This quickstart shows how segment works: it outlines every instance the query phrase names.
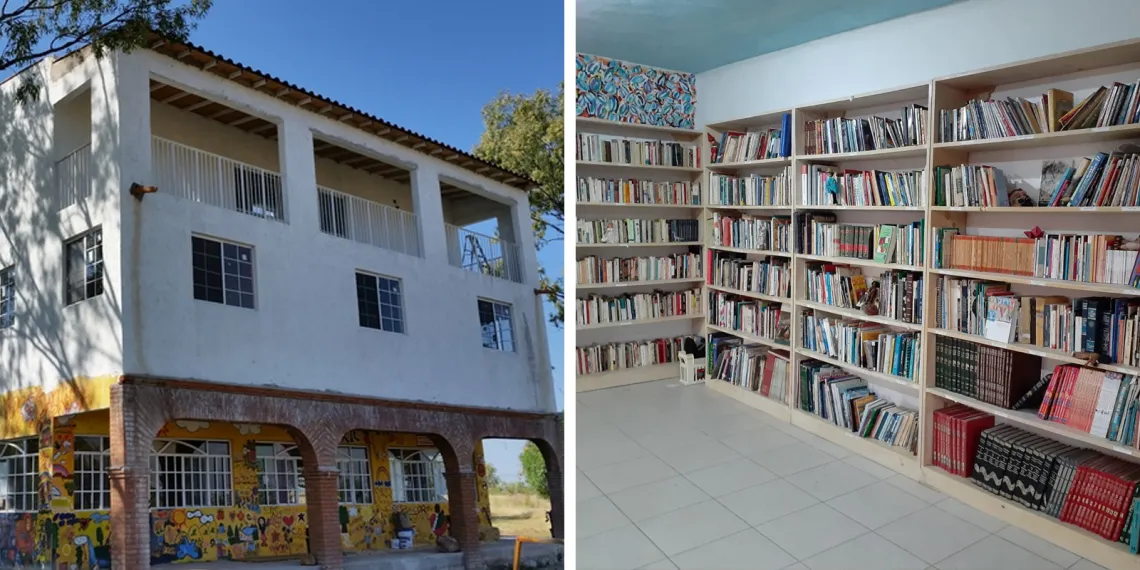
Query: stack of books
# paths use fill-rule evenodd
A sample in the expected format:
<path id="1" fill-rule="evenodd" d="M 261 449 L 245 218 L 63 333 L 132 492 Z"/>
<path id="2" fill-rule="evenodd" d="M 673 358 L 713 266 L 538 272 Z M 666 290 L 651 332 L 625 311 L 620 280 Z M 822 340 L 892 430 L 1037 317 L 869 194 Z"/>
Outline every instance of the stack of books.
<path id="1" fill-rule="evenodd" d="M 906 225 L 841 224 L 835 223 L 833 214 L 807 213 L 796 213 L 800 230 L 797 236 L 797 252 L 802 254 L 874 260 L 879 263 L 895 263 L 918 266 L 922 264 L 923 254 L 923 232 L 924 222 L 920 220 Z"/>
<path id="2" fill-rule="evenodd" d="M 644 165 L 701 168 L 699 148 L 695 145 L 669 141 L 640 139 L 599 134 L 579 133 L 576 137 L 576 161 L 632 165 Z"/>
<path id="3" fill-rule="evenodd" d="M 1137 428 L 1136 424 L 1140 384 L 1136 376 L 1070 365 L 1060 365 L 1055 368 L 1045 389 L 1038 411 L 1038 416 L 1042 419 L 1064 424 L 1074 429 L 1121 444 L 1132 449 L 1137 449 Z"/>
<path id="4" fill-rule="evenodd" d="M 762 206 L 785 207 L 791 205 L 791 184 L 785 169 L 780 174 L 771 176 L 756 175 L 744 177 L 729 176 L 714 172 L 709 174 L 710 184 L 709 204 L 713 206 Z"/>
<path id="5" fill-rule="evenodd" d="M 1035 241 L 1034 275 L 1038 277 L 1095 283 L 1139 285 L 1136 280 L 1140 273 L 1138 252 L 1119 249 L 1124 239 L 1117 235 L 1066 234 L 1048 233 Z"/>
<path id="6" fill-rule="evenodd" d="M 671 292 L 634 293 L 615 297 L 592 296 L 576 300 L 576 320 L 578 325 L 592 325 L 627 322 L 693 314 L 700 311 L 701 297 L 700 289 Z"/>
<path id="7" fill-rule="evenodd" d="M 1049 503 L 1054 492 L 1054 472 L 1057 468 L 1058 458 L 1072 452 L 1072 447 L 1043 436 L 1039 436 L 1010 425 L 998 425 L 983 430 L 979 438 L 971 476 L 975 483 L 992 493 L 1037 511 L 1044 511 Z"/>
<path id="8" fill-rule="evenodd" d="M 917 356 L 920 352 L 920 342 L 918 333 L 891 331 L 879 324 L 851 319 L 816 315 L 815 310 L 805 309 L 800 316 L 803 348 L 820 353 L 854 366 L 899 377 L 913 379 L 917 368 Z"/>
<path id="9" fill-rule="evenodd" d="M 935 231 L 934 236 L 935 255 L 940 267 L 965 270 L 1025 276 L 1034 276 L 1036 241 L 1031 238 L 962 235 L 955 231 Z"/>
<path id="10" fill-rule="evenodd" d="M 708 135 L 712 155 L 711 164 L 743 162 L 791 156 L 790 114 L 785 114 L 781 128 L 754 132 L 727 131 L 723 132 L 718 142 L 712 135 Z"/>
<path id="11" fill-rule="evenodd" d="M 947 390 L 1006 409 L 1013 409 L 1024 402 L 1027 394 L 1031 394 L 1038 383 L 1041 364 L 1040 357 L 967 341 L 939 336 L 936 340 L 935 353 L 935 387 Z"/>
<path id="12" fill-rule="evenodd" d="M 1073 107 L 1073 95 L 1065 91 L 1052 89 L 1041 96 L 1030 99 L 1009 97 L 1004 101 L 996 100 L 971 100 L 960 108 L 940 111 L 939 142 L 950 142 L 989 139 L 1062 131 L 1062 119 Z"/>
<path id="13" fill-rule="evenodd" d="M 693 242 L 700 241 L 699 220 L 687 219 L 648 219 L 628 218 L 612 220 L 577 220 L 577 244 L 584 244 L 664 243 L 676 242 Z"/>
<path id="14" fill-rule="evenodd" d="M 810 155 L 817 154 L 843 153 L 905 147 L 925 144 L 928 109 L 922 105 L 914 104 L 903 108 L 899 119 L 891 119 L 875 116 L 857 119 L 835 118 L 810 121 L 805 122 L 805 153 Z"/>
<path id="15" fill-rule="evenodd" d="M 791 273 L 788 259 L 771 257 L 764 261 L 749 260 L 741 253 L 708 250 L 712 273 L 707 282 L 712 285 L 778 297 L 789 298 L 791 285 L 790 280 Z"/>
<path id="16" fill-rule="evenodd" d="M 713 244 L 722 246 L 756 250 L 790 252 L 791 220 L 790 216 L 778 216 L 761 218 L 745 215 L 738 218 L 714 213 L 712 221 Z"/>
<path id="17" fill-rule="evenodd" d="M 934 205 L 939 206 L 962 207 L 1010 207 L 1009 194 L 1006 177 L 1001 169 L 989 166 L 969 164 L 957 166 L 936 166 L 934 170 Z"/>
<path id="18" fill-rule="evenodd" d="M 708 319 L 710 324 L 752 336 L 773 340 L 778 343 L 787 343 L 790 335 L 790 317 L 782 308 L 782 304 L 745 298 L 721 292 L 716 292 L 709 295 L 709 308 Z"/>
<path id="19" fill-rule="evenodd" d="M 923 278 L 921 273 L 905 271 L 889 271 L 882 274 L 879 290 L 879 315 L 907 323 L 918 323 L 922 317 L 923 297 Z"/>
<path id="20" fill-rule="evenodd" d="M 868 282 L 860 268 L 831 264 L 821 264 L 808 262 L 806 266 L 805 280 L 807 287 L 806 296 L 807 300 L 842 308 L 857 308 L 868 288 Z"/>
<path id="21" fill-rule="evenodd" d="M 577 187 L 577 201 L 581 203 L 622 204 L 685 205 L 701 205 L 701 189 L 699 183 L 681 182 L 665 182 L 649 180 L 596 178 L 592 177 L 579 177 Z"/>
<path id="22" fill-rule="evenodd" d="M 894 206 L 922 206 L 925 193 L 925 178 L 923 170 L 900 171 L 874 171 L 842 170 L 832 166 L 803 164 L 801 168 L 801 200 L 804 205 Z"/>
<path id="23" fill-rule="evenodd" d="M 577 374 L 582 375 L 614 371 L 677 362 L 678 356 L 682 350 L 685 337 L 679 337 L 619 342 L 580 347 L 576 349 Z"/>
<path id="24" fill-rule="evenodd" d="M 932 463 L 950 473 L 962 477 L 969 477 L 973 472 L 974 460 L 982 431 L 995 425 L 995 417 L 960 404 L 933 411 Z"/>
<path id="25" fill-rule="evenodd" d="M 1102 153 L 1077 160 L 1056 160 L 1044 162 L 1040 192 L 1043 205 L 1053 207 L 1134 207 L 1140 205 L 1140 155 L 1133 153 Z"/>
<path id="26" fill-rule="evenodd" d="M 712 379 L 719 379 L 782 403 L 786 401 L 787 381 L 789 357 L 759 345 L 750 345 L 738 338 L 720 333 L 714 333 L 709 336 L 708 346 L 711 375 Z"/>
<path id="27" fill-rule="evenodd" d="M 588 256 L 577 260 L 577 283 L 581 285 L 619 283 L 629 283 L 681 279 L 701 279 L 701 264 L 700 255 L 692 253 L 661 256 L 652 256 L 621 258 L 605 258 L 594 256 Z"/>
<path id="28" fill-rule="evenodd" d="M 864 379 L 822 362 L 809 359 L 800 363 L 800 408 L 864 438 L 875 439 L 888 445 L 904 448 L 913 454 L 915 450 L 919 425 L 917 412 L 897 405 L 876 395 Z"/>

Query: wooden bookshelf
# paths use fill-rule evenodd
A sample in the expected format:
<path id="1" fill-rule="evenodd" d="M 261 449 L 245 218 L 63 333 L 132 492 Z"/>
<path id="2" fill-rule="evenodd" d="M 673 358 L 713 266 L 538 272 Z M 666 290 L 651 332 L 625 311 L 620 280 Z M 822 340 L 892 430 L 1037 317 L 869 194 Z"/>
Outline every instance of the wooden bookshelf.
<path id="1" fill-rule="evenodd" d="M 656 287 L 666 285 L 689 284 L 697 284 L 701 283 L 705 280 L 701 277 L 691 278 L 656 280 L 635 281 L 612 283 L 578 284 L 576 289 L 581 290 L 616 289 L 647 287 Z"/>
<path id="2" fill-rule="evenodd" d="M 706 288 L 715 291 L 732 294 L 755 299 L 773 302 L 784 303 L 792 303 L 791 298 L 780 297 L 749 291 L 715 285 L 706 285 Z"/>
<path id="3" fill-rule="evenodd" d="M 687 173 L 698 173 L 702 172 L 702 168 L 691 167 L 660 165 L 632 164 L 603 162 L 595 161 L 577 161 L 576 166 L 584 168 L 590 168 L 621 169 L 634 171 L 643 170 L 649 170 L 666 172 Z"/>
<path id="4" fill-rule="evenodd" d="M 592 208 L 596 207 L 609 208 L 644 208 L 667 209 L 702 209 L 701 205 L 673 204 L 653 204 L 631 203 L 584 202 L 579 201 L 575 204 L 579 208 Z"/>
<path id="5" fill-rule="evenodd" d="M 793 253 L 773 250 L 758 250 L 752 249 L 718 245 L 705 245 L 708 249 L 731 252 L 735 252 L 761 256 L 771 256 L 791 258 Z"/>
<path id="6" fill-rule="evenodd" d="M 677 321 L 687 321 L 704 318 L 702 314 L 697 313 L 695 314 L 689 314 L 648 319 L 642 319 L 585 325 L 577 325 L 576 330 L 580 331 L 633 326 L 644 326 Z"/>

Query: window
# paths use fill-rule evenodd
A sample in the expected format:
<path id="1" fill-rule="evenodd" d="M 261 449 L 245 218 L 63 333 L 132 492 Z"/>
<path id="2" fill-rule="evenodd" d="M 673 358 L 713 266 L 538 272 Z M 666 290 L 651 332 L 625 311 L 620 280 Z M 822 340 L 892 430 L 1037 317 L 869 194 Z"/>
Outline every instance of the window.
<path id="1" fill-rule="evenodd" d="M 86 436 L 76 435 L 74 445 L 74 465 L 73 480 L 75 485 L 73 495 L 75 510 L 105 510 L 110 508 L 110 483 L 107 469 L 110 463 L 110 442 L 108 437 Z"/>
<path id="2" fill-rule="evenodd" d="M 478 303 L 478 309 L 483 340 L 483 347 L 510 352 L 515 350 L 511 317 L 511 306 L 500 302 L 480 299 Z"/>
<path id="3" fill-rule="evenodd" d="M 252 309 L 255 307 L 254 294 L 252 248 L 231 243 L 193 236 L 192 242 L 194 292 L 195 299 Z"/>
<path id="4" fill-rule="evenodd" d="M 222 441 L 188 440 L 156 440 L 154 444 L 154 450 L 150 457 L 150 507 L 155 508 L 192 508 L 232 506 L 231 460 L 229 443 Z"/>
<path id="5" fill-rule="evenodd" d="M 237 166 L 235 170 L 235 194 L 237 210 L 250 215 L 270 219 L 277 219 L 281 210 L 281 194 L 280 178 L 275 174 L 251 167 Z"/>
<path id="6" fill-rule="evenodd" d="M 343 504 L 371 504 L 373 500 L 371 471 L 367 448 L 352 446 L 339 446 L 337 465 L 339 470 L 338 487 L 338 494 L 339 502 Z"/>
<path id="7" fill-rule="evenodd" d="M 258 489 L 260 505 L 299 505 L 305 503 L 304 481 L 301 472 L 302 462 L 299 450 L 296 445 L 281 443 L 256 443 L 256 452 L 259 482 Z"/>
<path id="8" fill-rule="evenodd" d="M 15 282 L 14 275 L 15 271 L 14 267 L 0 269 L 0 329 L 11 328 L 15 321 Z"/>
<path id="9" fill-rule="evenodd" d="M 360 326 L 398 333 L 403 333 L 405 329 L 405 323 L 403 315 L 401 282 L 396 279 L 357 272 L 356 276 L 358 303 L 358 311 Z"/>
<path id="10" fill-rule="evenodd" d="M 9 441 L 0 441 L 0 512 L 33 512 L 37 510 L 38 496 L 37 483 L 38 463 L 38 441 L 34 438 Z"/>
<path id="11" fill-rule="evenodd" d="M 393 449 L 389 450 L 394 501 L 415 503 L 440 502 L 447 500 L 446 482 L 443 477 L 444 467 L 442 456 L 436 449 Z"/>
<path id="12" fill-rule="evenodd" d="M 66 301 L 68 305 L 98 296 L 103 293 L 103 272 L 102 232 L 100 227 L 74 239 L 66 244 L 66 287 Z"/>
<path id="13" fill-rule="evenodd" d="M 321 189 L 318 194 L 319 206 L 320 229 L 324 233 L 340 237 L 347 237 L 346 222 L 347 205 L 345 196 Z"/>

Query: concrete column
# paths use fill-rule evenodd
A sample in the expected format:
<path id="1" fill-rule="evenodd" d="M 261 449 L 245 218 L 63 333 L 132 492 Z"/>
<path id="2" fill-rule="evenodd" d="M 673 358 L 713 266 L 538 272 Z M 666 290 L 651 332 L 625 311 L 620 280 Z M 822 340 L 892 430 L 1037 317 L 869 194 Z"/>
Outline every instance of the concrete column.
<path id="1" fill-rule="evenodd" d="M 295 120 L 286 120 L 278 125 L 279 143 L 279 161 L 283 182 L 283 192 L 288 219 L 290 224 L 308 231 L 319 232 L 319 214 L 316 184 L 316 174 L 312 132 L 307 125 Z"/>
<path id="2" fill-rule="evenodd" d="M 449 263 L 449 239 L 445 232 L 439 176 L 437 171 L 420 163 L 412 172 L 412 189 L 414 208 L 420 228 L 421 252 L 424 258 L 432 262 L 443 264 Z"/>
<path id="3" fill-rule="evenodd" d="M 464 567 L 468 570 L 481 570 L 483 566 L 483 558 L 479 536 L 479 517 L 477 499 L 477 478 L 470 466 L 465 465 L 459 471 L 447 470 L 444 475 L 447 485 L 450 510 L 450 535 L 459 542 L 460 549 L 463 553 Z"/>
<path id="4" fill-rule="evenodd" d="M 538 280 L 538 264 L 529 201 L 525 195 L 518 198 L 515 204 L 511 206 L 510 216 L 511 220 L 510 227 L 516 242 L 519 247 L 520 257 L 519 262 L 521 277 L 520 282 L 532 286 L 537 286 Z M 501 222 L 499 227 L 505 227 Z"/>
<path id="5" fill-rule="evenodd" d="M 305 481 L 309 537 L 309 551 L 316 559 L 322 570 L 340 570 L 343 566 L 343 555 L 340 538 L 339 507 L 337 488 L 339 471 L 334 467 L 306 466 L 303 470 Z"/>
<path id="6" fill-rule="evenodd" d="M 154 436 L 157 432 L 158 410 L 140 410 L 134 399 L 128 394 L 129 388 L 122 385 L 111 386 L 110 422 L 111 464 L 109 471 L 111 495 L 112 561 L 113 568 L 128 568 L 134 570 L 150 569 L 149 470 L 149 454 Z"/>

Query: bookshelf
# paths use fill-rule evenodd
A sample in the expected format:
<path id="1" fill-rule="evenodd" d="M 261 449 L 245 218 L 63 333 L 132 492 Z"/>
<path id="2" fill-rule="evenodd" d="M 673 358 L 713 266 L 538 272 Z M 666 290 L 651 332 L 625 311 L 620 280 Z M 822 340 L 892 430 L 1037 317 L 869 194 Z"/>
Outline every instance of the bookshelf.
<path id="1" fill-rule="evenodd" d="M 938 339 L 954 339 L 1041 358 L 1041 376 L 1061 364 L 1084 366 L 1088 359 L 1073 353 L 1022 342 L 1002 342 L 936 325 L 936 283 L 944 277 L 983 280 L 1008 284 L 1014 295 L 1140 299 L 1140 288 L 1114 283 L 1067 280 L 937 266 L 933 241 L 938 228 L 957 228 L 964 236 L 1020 237 L 1037 225 L 1046 233 L 1119 234 L 1130 240 L 1140 234 L 1140 206 L 1112 205 L 1065 207 L 951 206 L 935 203 L 935 166 L 986 165 L 1000 168 L 1012 187 L 1049 193 L 1041 188 L 1042 162 L 1085 157 L 1111 152 L 1126 143 L 1140 143 L 1140 123 L 989 139 L 940 142 L 940 112 L 960 107 L 971 99 L 1032 98 L 1054 88 L 1072 92 L 1076 104 L 1099 87 L 1135 83 L 1140 73 L 1140 39 L 1010 64 L 898 88 L 795 107 L 707 126 L 700 142 L 708 158 L 712 140 L 720 142 L 725 132 L 757 132 L 779 126 L 784 113 L 791 115 L 792 155 L 704 165 L 705 190 L 714 191 L 718 177 L 773 176 L 787 172 L 790 203 L 718 205 L 708 196 L 701 214 L 708 227 L 714 214 L 755 217 L 792 216 L 794 233 L 802 231 L 806 215 L 833 216 L 837 224 L 906 226 L 921 222 L 922 263 L 905 263 L 804 252 L 794 247 L 789 253 L 721 246 L 706 226 L 705 253 L 736 252 L 750 260 L 787 259 L 792 271 L 790 296 L 786 298 L 715 285 L 711 273 L 704 287 L 706 301 L 717 293 L 737 294 L 740 298 L 781 304 L 792 315 L 790 345 L 706 322 L 704 332 L 733 334 L 746 343 L 789 352 L 791 360 L 784 403 L 723 381 L 707 381 L 706 386 L 833 442 L 1011 524 L 1018 526 L 1108 568 L 1140 568 L 1140 555 L 1131 554 L 1127 546 L 998 496 L 935 465 L 933 458 L 934 411 L 959 403 L 994 416 L 997 424 L 1008 424 L 1072 446 L 1092 449 L 1140 465 L 1140 450 L 1060 423 L 1039 418 L 1035 409 L 1009 410 L 935 385 L 935 344 Z M 800 364 L 813 359 L 863 378 L 879 397 L 918 412 L 916 453 L 856 434 L 800 407 Z M 911 333 L 919 338 L 914 379 L 873 371 L 803 347 L 805 327 L 799 316 L 804 310 L 821 317 L 865 321 L 893 333 Z M 857 308 L 836 306 L 809 297 L 808 269 L 828 265 L 852 268 L 868 278 L 909 271 L 923 300 L 922 311 L 905 320 L 891 315 L 867 315 Z M 803 173 L 812 166 L 857 171 L 922 172 L 921 200 L 916 203 L 874 204 L 833 204 L 809 199 Z M 923 142 L 908 146 L 815 154 L 809 122 L 872 117 L 901 118 L 899 110 L 914 104 L 926 107 Z M 1111 363 L 1097 366 L 1102 371 L 1138 375 L 1140 366 Z"/>

